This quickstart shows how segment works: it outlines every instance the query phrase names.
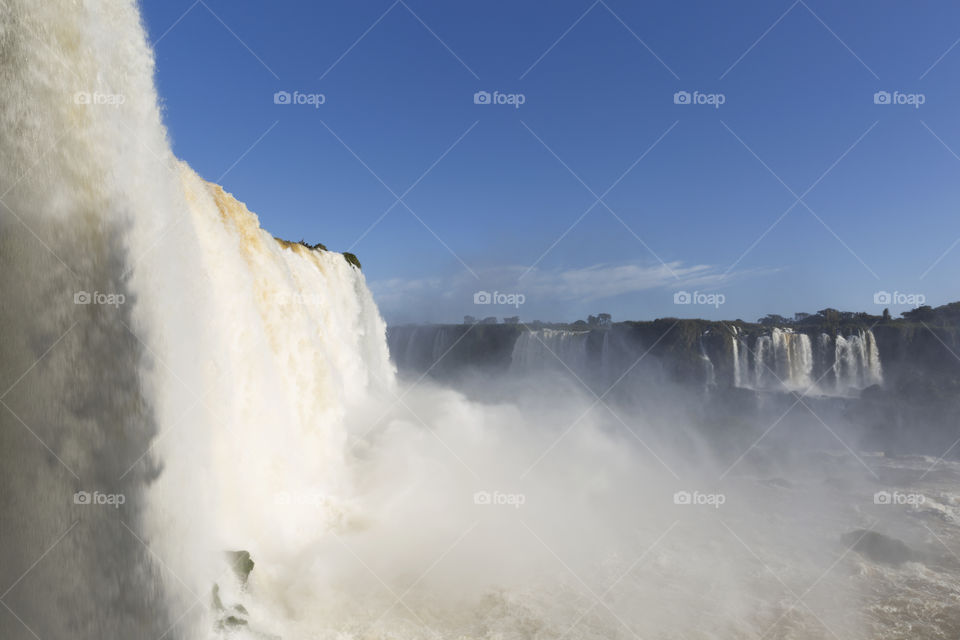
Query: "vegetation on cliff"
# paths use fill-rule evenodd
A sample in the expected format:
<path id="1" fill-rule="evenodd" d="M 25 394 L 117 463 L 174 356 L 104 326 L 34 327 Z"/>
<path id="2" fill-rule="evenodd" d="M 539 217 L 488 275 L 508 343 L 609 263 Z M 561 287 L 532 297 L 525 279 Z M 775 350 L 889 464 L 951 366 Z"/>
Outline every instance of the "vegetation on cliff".
<path id="1" fill-rule="evenodd" d="M 312 251 L 330 251 L 325 245 L 321 243 L 312 244 L 303 239 L 297 242 L 292 242 L 277 237 L 273 237 L 276 241 L 286 248 L 292 248 L 297 246 L 301 246 Z M 348 264 L 355 266 L 358 270 L 362 269 L 361 263 L 355 254 L 348 252 L 343 252 L 342 255 Z"/>

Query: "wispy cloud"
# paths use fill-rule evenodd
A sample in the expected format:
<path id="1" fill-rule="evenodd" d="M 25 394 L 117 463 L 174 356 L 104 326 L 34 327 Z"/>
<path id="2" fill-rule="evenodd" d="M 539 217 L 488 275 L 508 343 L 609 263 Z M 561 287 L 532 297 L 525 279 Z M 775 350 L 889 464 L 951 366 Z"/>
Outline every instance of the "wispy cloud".
<path id="1" fill-rule="evenodd" d="M 635 264 L 611 265 L 596 265 L 581 269 L 532 271 L 522 282 L 533 293 L 556 300 L 579 300 L 588 301 L 601 300 L 621 295 L 666 287 L 691 286 L 702 286 L 719 283 L 724 277 L 714 268 L 708 265 L 683 266 L 679 261 L 664 265 L 646 266 Z"/>
<path id="2" fill-rule="evenodd" d="M 595 304 L 645 292 L 670 292 L 682 289 L 697 289 L 704 291 L 720 289 L 748 275 L 755 276 L 767 271 L 742 271 L 725 275 L 720 266 L 703 264 L 687 265 L 677 261 L 666 264 L 600 264 L 574 269 L 537 269 L 527 272 L 526 266 L 503 266 L 478 270 L 479 281 L 470 274 L 462 274 L 415 279 L 396 278 L 372 282 L 370 286 L 383 313 L 390 322 L 412 322 L 453 320 L 467 314 L 515 315 L 510 309 L 478 308 L 473 304 L 473 295 L 479 290 L 506 293 L 521 293 L 525 298 L 524 308 L 516 312 L 528 319 L 534 316 L 547 320 L 566 318 L 583 303 Z"/>

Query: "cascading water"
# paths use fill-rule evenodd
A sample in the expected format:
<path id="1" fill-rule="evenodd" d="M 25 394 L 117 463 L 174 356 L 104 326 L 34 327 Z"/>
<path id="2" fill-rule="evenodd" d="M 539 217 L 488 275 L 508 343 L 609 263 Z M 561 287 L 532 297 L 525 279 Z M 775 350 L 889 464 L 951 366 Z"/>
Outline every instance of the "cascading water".
<path id="1" fill-rule="evenodd" d="M 810 338 L 805 334 L 775 328 L 772 333 L 773 355 L 778 378 L 786 388 L 796 390 L 808 388 L 812 381 L 810 377 L 813 369 L 813 359 Z"/>
<path id="2" fill-rule="evenodd" d="M 580 378 L 588 374 L 588 349 L 587 342 L 591 332 L 548 329 L 542 329 L 535 331 L 526 331 L 520 335 L 514 347 L 512 358 L 512 369 L 519 373 L 535 371 L 572 371 Z"/>
<path id="3" fill-rule="evenodd" d="M 181 218 L 188 209 L 161 122 L 152 80 L 152 61 L 134 4 L 11 0 L 0 4 L 0 200 L 0 291 L 0 366 L 4 404 L 0 409 L 0 484 L 3 488 L 3 513 L 0 524 L 4 603 L 31 627 L 30 635 L 4 608 L 1 637 L 160 637 L 194 600 L 172 576 L 206 572 L 213 556 L 176 541 L 208 526 L 202 507 L 202 471 L 194 499 L 178 506 L 184 517 L 174 524 L 167 517 L 172 486 L 154 482 L 161 467 L 153 453 L 188 437 L 192 446 L 166 465 L 169 475 L 208 458 L 208 432 L 200 427 L 202 409 L 190 410 L 205 374 L 193 366 L 194 356 L 212 334 L 189 320 L 212 309 L 195 276 L 201 272 L 202 249 L 189 221 Z M 88 504 L 101 495 L 124 497 L 123 509 Z M 152 561 L 152 552 L 163 553 L 171 573 Z M 165 233 L 166 249 L 161 259 L 153 250 Z M 195 610 L 180 620 L 184 627 L 196 622 Z"/>
<path id="4" fill-rule="evenodd" d="M 344 492 L 344 415 L 375 387 L 388 394 L 394 386 L 381 319 L 359 272 L 339 255 L 282 245 L 258 227 L 256 218 L 220 189 L 204 182 L 171 155 L 152 82 L 152 59 L 134 2 L 89 3 L 11 0 L 0 5 L 0 66 L 5 82 L 0 104 L 1 281 L 5 302 L 0 313 L 0 357 L 5 406 L 0 408 L 4 516 L 0 521 L 4 578 L 25 576 L 3 596 L 25 625 L 4 614 L 0 637 L 20 637 L 26 626 L 41 637 L 205 637 L 209 590 L 222 572 L 221 550 L 244 547 L 279 567 L 298 552 L 290 539 L 344 517 L 348 508 L 326 498 L 327 509 L 305 510 L 273 501 L 284 490 L 328 496 Z M 120 509 L 96 504 L 97 496 L 107 496 Z M 253 504 L 264 517 L 247 516 Z M 277 540 L 266 548 L 256 540 Z"/>
<path id="5" fill-rule="evenodd" d="M 734 387 L 746 387 L 751 386 L 749 377 L 750 373 L 750 351 L 739 327 L 734 327 L 732 337 L 732 346 L 731 344 L 733 359 L 734 383 Z"/>
<path id="6" fill-rule="evenodd" d="M 843 394 L 872 385 L 882 383 L 882 367 L 880 361 L 879 352 L 872 331 L 861 331 L 846 337 L 838 335 L 835 340 L 836 386 L 837 392 Z"/>
<path id="7" fill-rule="evenodd" d="M 703 362 L 705 383 L 708 388 L 716 385 L 716 381 L 715 368 L 705 348 L 702 337 L 699 341 L 699 348 L 701 360 Z"/>
<path id="8" fill-rule="evenodd" d="M 756 339 L 754 347 L 754 362 L 753 366 L 754 376 L 754 387 L 759 389 L 767 386 L 767 379 L 772 377 L 770 371 L 773 365 L 771 349 L 772 341 L 771 337 L 767 335 L 762 335 Z"/>
<path id="9" fill-rule="evenodd" d="M 752 351 L 747 340 L 738 335 L 732 336 L 732 347 L 734 386 L 761 389 L 782 389 L 842 395 L 852 394 L 867 386 L 882 383 L 883 379 L 879 352 L 874 335 L 870 330 L 862 330 L 846 337 L 839 334 L 835 340 L 826 334 L 819 334 L 815 350 L 809 335 L 788 329 L 775 328 L 768 334 L 755 337 Z"/>

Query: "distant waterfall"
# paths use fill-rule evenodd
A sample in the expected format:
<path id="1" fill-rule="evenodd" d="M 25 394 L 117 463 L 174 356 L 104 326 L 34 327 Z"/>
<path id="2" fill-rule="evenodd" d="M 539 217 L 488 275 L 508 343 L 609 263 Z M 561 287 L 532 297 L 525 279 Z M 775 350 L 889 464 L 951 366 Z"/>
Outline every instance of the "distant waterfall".
<path id="1" fill-rule="evenodd" d="M 732 342 L 733 366 L 734 387 L 741 387 L 748 386 L 746 377 L 749 371 L 749 350 L 745 344 L 741 347 L 741 335 L 739 329 L 735 327 Z"/>
<path id="2" fill-rule="evenodd" d="M 805 334 L 792 332 L 788 330 L 774 329 L 772 333 L 772 339 L 776 372 L 780 382 L 785 386 L 792 389 L 803 389 L 810 386 L 813 367 L 813 358 L 810 338 Z"/>
<path id="3" fill-rule="evenodd" d="M 522 375 L 550 372 L 574 376 L 598 394 L 608 392 L 615 386 L 620 393 L 632 395 L 661 377 L 664 373 L 656 358 L 643 359 L 649 349 L 627 330 L 613 328 L 599 332 L 563 329 L 542 328 L 537 330 L 522 332 L 513 345 L 509 368 L 511 373 Z M 704 371 L 708 384 L 713 384 L 709 370 Z M 708 358 L 703 366 L 713 368 Z M 706 356 L 701 345 L 700 356 Z"/>
<path id="4" fill-rule="evenodd" d="M 810 336 L 790 329 L 775 328 L 768 334 L 756 336 L 750 346 L 750 338 L 739 333 L 732 336 L 733 386 L 767 390 L 806 390 L 829 395 L 851 395 L 868 386 L 881 383 L 883 379 L 880 355 L 874 335 L 870 330 L 862 330 L 846 336 L 840 335 L 834 338 L 827 334 L 821 334 L 817 337 L 815 350 Z"/>
<path id="5" fill-rule="evenodd" d="M 766 379 L 772 377 L 769 372 L 771 365 L 770 361 L 772 356 L 771 349 L 771 336 L 761 336 L 756 339 L 753 366 L 755 388 L 762 388 L 766 386 Z"/>
<path id="6" fill-rule="evenodd" d="M 420 372 L 424 372 L 444 363 L 449 356 L 449 352 L 462 335 L 450 327 L 413 326 L 393 330 L 390 335 L 390 350 L 393 357 L 401 369 L 409 369 Z"/>
<path id="7" fill-rule="evenodd" d="M 703 362 L 705 382 L 708 387 L 716 385 L 716 381 L 715 368 L 705 348 L 702 337 L 699 342 L 700 355 Z"/>
<path id="8" fill-rule="evenodd" d="M 861 332 L 847 337 L 837 336 L 835 343 L 836 382 L 835 386 L 837 393 L 843 394 L 848 392 L 852 389 L 860 389 L 882 382 L 882 369 L 875 339 L 871 331 Z"/>
<path id="9" fill-rule="evenodd" d="M 513 350 L 512 369 L 521 372 L 534 372 L 555 370 L 562 371 L 567 370 L 572 371 L 581 378 L 587 374 L 587 363 L 588 359 L 587 342 L 590 331 L 574 331 L 547 329 L 524 332 L 517 340 Z"/>

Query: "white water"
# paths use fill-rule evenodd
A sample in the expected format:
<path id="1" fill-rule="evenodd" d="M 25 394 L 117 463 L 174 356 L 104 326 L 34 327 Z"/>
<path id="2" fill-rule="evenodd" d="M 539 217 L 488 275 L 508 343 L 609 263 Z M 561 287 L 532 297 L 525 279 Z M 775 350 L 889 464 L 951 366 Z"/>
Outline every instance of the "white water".
<path id="1" fill-rule="evenodd" d="M 755 342 L 753 367 L 754 375 L 754 388 L 764 388 L 766 386 L 766 379 L 772 377 L 771 370 L 772 363 L 771 344 L 771 337 L 766 335 L 758 337 Z"/>
<path id="2" fill-rule="evenodd" d="M 579 376 L 584 376 L 588 369 L 587 362 L 588 353 L 587 342 L 590 332 L 547 329 L 532 331 L 524 331 L 517 339 L 512 352 L 512 367 L 518 373 L 525 373 L 549 371 L 572 371 Z"/>
<path id="3" fill-rule="evenodd" d="M 708 388 L 716 385 L 715 368 L 707 352 L 702 339 L 699 340 L 699 348 L 701 361 L 703 362 L 704 372 L 704 377 Z"/>
<path id="4" fill-rule="evenodd" d="M 280 244 L 241 204 L 173 159 L 156 105 L 151 56 L 133 3 L 6 0 L 0 6 L 0 62 L 5 82 L 0 98 L 0 191 L 3 195 L 0 342 L 5 407 L 2 413 L 3 495 L 0 636 L 6 638 L 220 638 L 208 593 L 216 582 L 226 605 L 242 604 L 249 612 L 236 637 L 331 638 L 690 638 L 822 637 L 824 623 L 845 638 L 875 637 L 859 586 L 848 582 L 849 571 L 877 571 L 848 561 L 831 573 L 844 554 L 838 535 L 864 522 L 859 512 L 864 476 L 849 458 L 824 465 L 855 490 L 841 496 L 800 467 L 793 490 L 777 488 L 747 462 L 721 482 L 730 459 L 716 464 L 678 424 L 661 425 L 673 437 L 660 439 L 654 424 L 618 414 L 576 394 L 533 397 L 513 404 L 481 405 L 447 389 L 399 386 L 389 363 L 383 325 L 361 275 L 339 255 Z M 241 548 L 250 550 L 257 565 L 245 590 L 223 565 L 221 550 Z M 119 491 L 127 498 L 122 509 L 73 504 L 75 490 Z M 672 502 L 679 490 L 725 493 L 724 511 Z M 120 308 L 73 304 L 79 290 L 126 294 Z M 77 91 L 125 96 L 121 106 L 76 104 Z M 790 598 L 816 582 L 822 588 L 799 607 Z M 575 339 L 556 346 L 575 357 Z"/>
<path id="5" fill-rule="evenodd" d="M 774 357 L 779 369 L 778 375 L 788 388 L 799 389 L 805 389 L 812 383 L 811 376 L 813 368 L 813 359 L 810 338 L 805 334 L 778 329 L 774 329 L 772 333 L 774 348 Z"/>
<path id="6" fill-rule="evenodd" d="M 734 379 L 734 386 L 761 389 L 782 389 L 832 395 L 854 395 L 865 387 L 883 382 L 882 366 L 876 340 L 871 330 L 862 330 L 846 337 L 839 335 L 835 340 L 825 333 L 818 337 L 816 351 L 809 336 L 789 329 L 774 328 L 769 334 L 756 337 L 751 350 L 748 340 L 738 335 L 731 335 Z"/>
<path id="7" fill-rule="evenodd" d="M 859 389 L 882 382 L 882 368 L 875 339 L 871 331 L 861 331 L 856 334 L 845 337 L 838 335 L 835 341 L 836 387 L 838 393 L 846 393 L 853 389 Z"/>

